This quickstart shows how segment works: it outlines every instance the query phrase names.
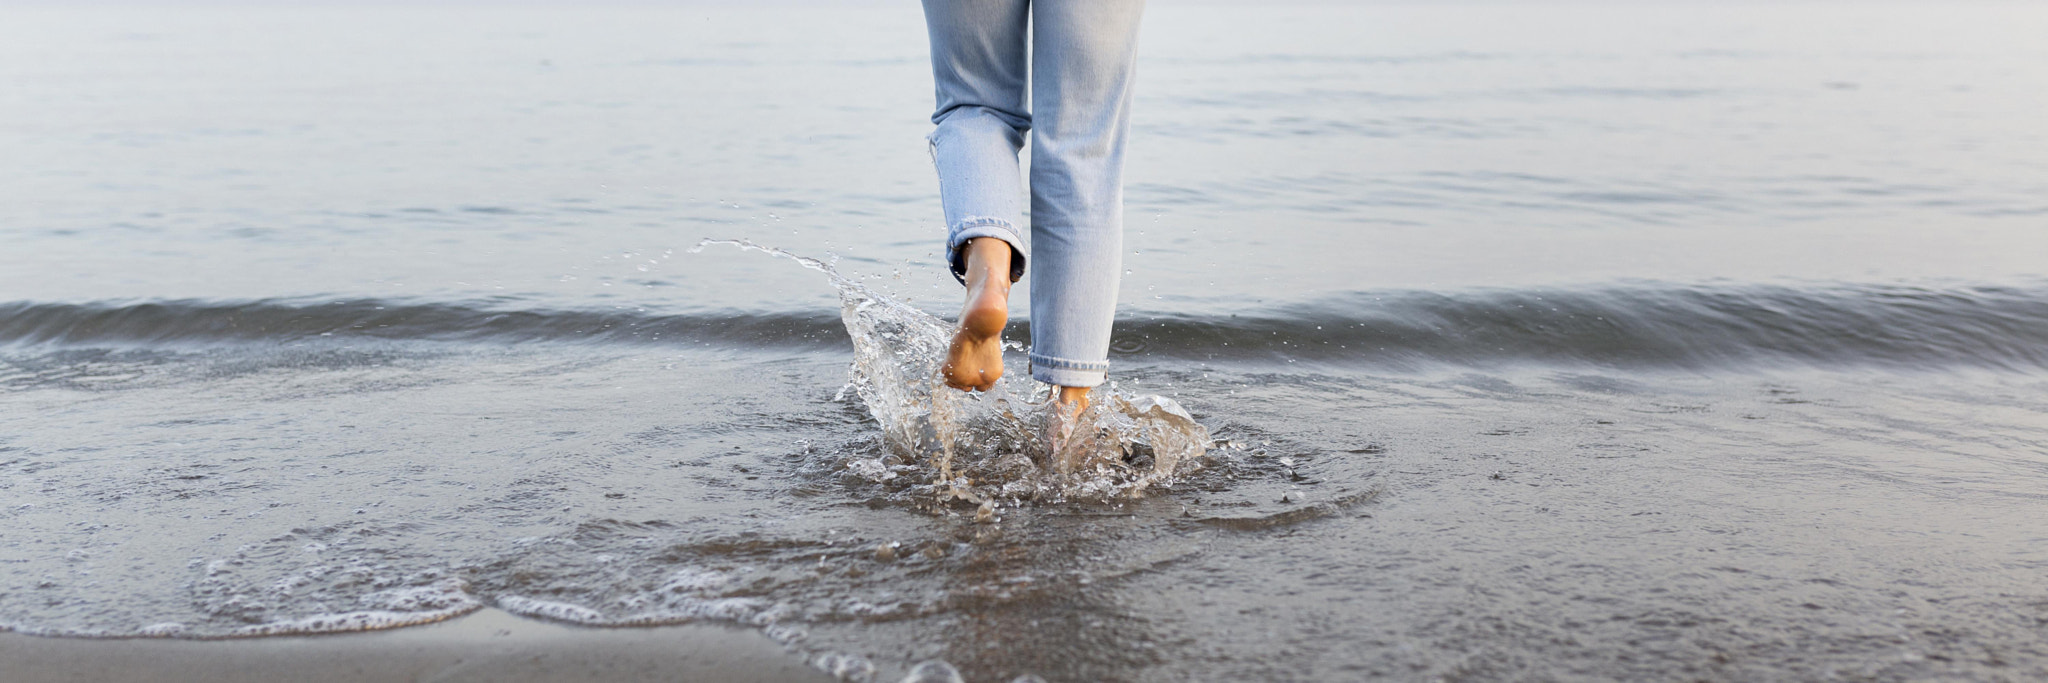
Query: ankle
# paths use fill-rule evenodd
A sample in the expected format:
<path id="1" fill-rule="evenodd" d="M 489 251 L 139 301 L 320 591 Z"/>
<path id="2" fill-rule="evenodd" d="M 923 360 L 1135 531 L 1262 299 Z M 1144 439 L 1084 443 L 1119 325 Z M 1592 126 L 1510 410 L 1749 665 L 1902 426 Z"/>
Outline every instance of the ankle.
<path id="1" fill-rule="evenodd" d="M 1010 281 L 1012 248 L 1008 243 L 994 237 L 978 237 L 969 240 L 959 248 L 964 251 L 965 275 L 970 285 L 977 283 L 1000 283 L 1006 287 Z"/>
<path id="2" fill-rule="evenodd" d="M 1007 277 L 1007 272 L 994 269 L 987 269 L 979 271 L 970 271 L 967 280 L 969 289 L 975 293 L 993 291 L 1007 298 L 1011 284 Z"/>

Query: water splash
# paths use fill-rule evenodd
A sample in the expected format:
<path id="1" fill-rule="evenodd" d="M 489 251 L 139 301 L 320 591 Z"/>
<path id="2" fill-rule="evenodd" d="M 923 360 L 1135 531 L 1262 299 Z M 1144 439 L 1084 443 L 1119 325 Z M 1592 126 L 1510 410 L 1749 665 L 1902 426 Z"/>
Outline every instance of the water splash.
<path id="1" fill-rule="evenodd" d="M 1211 442 L 1210 433 L 1170 397 L 1122 393 L 1109 384 L 1091 391 L 1089 411 L 1075 418 L 1061 418 L 1051 408 L 1052 386 L 1032 381 L 1012 352 L 1003 377 L 987 392 L 963 392 L 945 386 L 940 371 L 953 330 L 951 325 L 843 275 L 826 262 L 744 240 L 705 240 L 690 250 L 697 254 L 707 245 L 722 244 L 790 259 L 827 275 L 840 293 L 843 321 L 856 349 L 848 383 L 880 426 L 888 457 L 852 460 L 848 471 L 872 481 L 889 481 L 908 473 L 928 482 L 918 487 L 944 501 L 961 500 L 982 505 L 982 514 L 991 514 L 996 504 L 1026 500 L 1107 499 L 1134 495 L 1196 468 Z"/>

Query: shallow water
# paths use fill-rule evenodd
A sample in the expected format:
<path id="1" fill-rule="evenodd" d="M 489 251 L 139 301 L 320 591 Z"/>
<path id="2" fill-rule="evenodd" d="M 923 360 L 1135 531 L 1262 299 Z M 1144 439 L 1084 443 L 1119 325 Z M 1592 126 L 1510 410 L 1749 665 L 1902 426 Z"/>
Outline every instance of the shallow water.
<path id="1" fill-rule="evenodd" d="M 1033 392 L 1016 367 L 997 396 L 929 393 L 931 313 L 949 317 L 958 289 L 935 258 L 941 214 L 922 142 L 930 88 L 915 8 L 0 9 L 0 333 L 0 627 L 68 636 L 224 637 L 401 626 L 489 606 L 575 624 L 725 623 L 755 628 L 848 680 L 895 680 L 919 660 L 946 659 L 978 682 L 1035 673 L 1049 680 L 2034 679 L 2048 677 L 2048 251 L 2047 13 L 2031 6 L 1193 6 L 1156 1 L 1148 15 L 1132 161 L 1128 266 L 1112 370 L 1118 394 L 1173 398 L 1213 440 L 1162 477 L 1146 478 L 1150 436 L 1113 435 L 1100 480 L 1048 478 L 1033 459 Z M 825 259 L 845 279 L 721 245 L 690 253 L 704 237 L 732 237 Z M 879 346 L 878 320 L 921 331 Z M 964 481 L 940 487 L 937 455 Z"/>
<path id="2" fill-rule="evenodd" d="M 855 351 L 848 383 L 835 398 L 858 397 L 879 430 L 888 454 L 845 464 L 852 474 L 876 483 L 925 481 L 905 493 L 939 502 L 961 501 L 978 504 L 976 522 L 992 522 L 1002 503 L 1036 502 L 1054 504 L 1075 500 L 1105 502 L 1142 495 L 1153 485 L 1168 484 L 1203 467 L 1212 446 L 1235 447 L 1218 443 L 1173 398 L 1119 391 L 1113 384 L 1088 391 L 1089 406 L 1071 414 L 1053 407 L 1051 386 L 1029 379 L 1028 368 L 1017 362 L 1025 347 L 1006 343 L 1006 368 L 988 388 L 967 393 L 947 388 L 941 370 L 954 332 L 949 324 L 842 275 L 830 263 L 741 240 L 708 240 L 691 249 L 692 254 L 716 243 L 789 259 L 828 276 L 841 297 L 841 320 Z"/>

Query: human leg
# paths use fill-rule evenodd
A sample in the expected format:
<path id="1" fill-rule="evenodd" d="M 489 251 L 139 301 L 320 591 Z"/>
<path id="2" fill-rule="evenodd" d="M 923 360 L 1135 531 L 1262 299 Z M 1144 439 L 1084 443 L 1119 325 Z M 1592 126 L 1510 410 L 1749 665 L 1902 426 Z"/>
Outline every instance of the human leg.
<path id="1" fill-rule="evenodd" d="M 1038 0 L 1033 5 L 1031 202 L 1034 282 L 1031 305 L 1033 325 L 1031 364 L 1034 378 L 1062 387 L 1059 398 L 1085 407 L 1086 388 L 1105 382 L 1110 335 L 1121 272 L 1122 214 L 1122 173 L 1134 79 L 1135 47 L 1143 0 Z"/>
<path id="2" fill-rule="evenodd" d="M 966 287 L 966 299 L 941 373 L 948 386 L 963 390 L 989 390 L 1003 373 L 1001 333 L 1007 323 L 1009 285 L 1025 273 L 1025 246 L 1017 229 L 1022 223 L 1024 190 L 1017 159 L 1030 120 L 1026 105 L 1028 0 L 928 0 L 924 3 L 930 39 L 937 107 L 932 121 L 937 126 L 928 139 L 939 178 L 948 231 L 947 254 L 953 273 Z"/>
<path id="3" fill-rule="evenodd" d="M 948 229 L 947 252 L 952 271 L 964 284 L 967 280 L 966 243 L 980 237 L 993 237 L 1012 246 L 1010 281 L 1016 281 L 1025 273 L 1027 251 L 1018 228 L 1023 224 L 1024 188 L 1017 157 L 1032 122 L 1027 106 L 1028 80 L 1027 44 L 1028 0 L 924 0 L 937 103 L 932 119 L 936 127 L 927 138 L 940 181 L 941 197 Z"/>

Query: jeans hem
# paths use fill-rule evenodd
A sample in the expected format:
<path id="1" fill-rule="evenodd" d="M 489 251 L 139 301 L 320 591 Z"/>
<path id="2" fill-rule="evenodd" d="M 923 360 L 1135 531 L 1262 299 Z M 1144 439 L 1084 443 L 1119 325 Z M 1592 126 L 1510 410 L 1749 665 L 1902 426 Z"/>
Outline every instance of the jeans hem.
<path id="1" fill-rule="evenodd" d="M 977 217 L 966 219 L 950 228 L 947 247 L 949 264 L 954 277 L 964 285 L 966 270 L 964 247 L 969 240 L 980 237 L 994 237 L 1010 245 L 1011 249 L 1010 279 L 1012 283 L 1021 280 L 1026 271 L 1026 253 L 1017 229 L 1009 221 L 998 218 Z"/>
<path id="2" fill-rule="evenodd" d="M 1031 354 L 1029 358 L 1030 374 L 1035 380 L 1049 384 L 1072 387 L 1093 387 L 1105 383 L 1108 366 L 1108 361 L 1090 362 L 1075 361 Z"/>

